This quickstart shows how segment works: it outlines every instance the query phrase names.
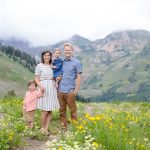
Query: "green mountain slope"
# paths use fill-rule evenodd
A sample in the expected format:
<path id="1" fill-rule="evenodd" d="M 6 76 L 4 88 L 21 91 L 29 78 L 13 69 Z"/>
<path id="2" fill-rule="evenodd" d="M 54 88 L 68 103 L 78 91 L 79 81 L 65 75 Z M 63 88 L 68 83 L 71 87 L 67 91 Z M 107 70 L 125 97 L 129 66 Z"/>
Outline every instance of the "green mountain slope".
<path id="1" fill-rule="evenodd" d="M 21 65 L 17 62 L 15 62 L 7 56 L 4 53 L 0 52 L 0 97 L 4 96 L 9 91 L 13 89 L 18 96 L 23 96 L 25 92 L 27 89 L 27 82 L 30 80 L 34 79 L 34 74 L 32 73 L 26 68 Z"/>
<path id="2" fill-rule="evenodd" d="M 83 76 L 81 89 L 79 95 L 87 100 L 101 101 L 122 100 L 143 100 L 150 101 L 150 32 L 145 30 L 139 29 L 141 30 L 131 30 L 115 32 L 111 33 L 102 39 L 98 39 L 94 41 L 91 41 L 79 35 L 75 35 L 68 39 L 49 46 L 50 49 L 58 48 L 59 46 L 63 51 L 63 44 L 66 42 L 71 42 L 74 46 L 74 55 L 82 62 L 83 68 Z M 38 48 L 34 54 L 40 56 Z"/>
<path id="3" fill-rule="evenodd" d="M 81 96 L 87 100 L 101 101 L 122 100 L 143 100 L 150 101 L 150 41 L 150 32 L 143 30 L 132 30 L 128 31 L 115 32 L 110 34 L 103 39 L 93 41 L 83 40 L 86 39 L 79 36 L 75 36 L 75 38 L 70 38 L 72 39 L 67 41 L 70 42 L 75 46 L 76 53 L 75 54 L 82 63 L 83 65 L 83 80 L 80 92 L 80 96 Z M 57 44 L 57 47 L 62 47 L 61 42 Z"/>
<path id="4" fill-rule="evenodd" d="M 84 56 L 86 55 L 80 55 L 81 60 L 83 60 L 84 67 L 85 73 L 86 71 L 84 82 L 80 94 L 84 96 L 85 98 L 89 98 L 95 100 L 103 100 L 107 101 L 116 99 L 121 100 L 143 100 L 150 101 L 150 46 L 146 46 L 148 47 L 143 48 L 140 52 L 131 54 L 117 59 L 116 60 L 109 63 L 103 63 L 97 64 L 93 62 L 92 63 L 91 55 L 87 55 L 85 60 Z M 92 58 L 96 58 L 97 56 L 95 53 Z"/>

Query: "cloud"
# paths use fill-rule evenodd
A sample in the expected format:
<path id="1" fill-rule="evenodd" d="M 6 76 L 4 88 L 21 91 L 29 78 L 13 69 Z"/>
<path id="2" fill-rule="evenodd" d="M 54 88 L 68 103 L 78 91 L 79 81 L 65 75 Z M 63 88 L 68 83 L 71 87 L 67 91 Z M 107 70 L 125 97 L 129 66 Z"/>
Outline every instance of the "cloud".
<path id="1" fill-rule="evenodd" d="M 52 44 L 60 40 L 68 38 L 74 34 L 79 34 L 92 40 L 105 37 L 109 33 L 117 30 L 126 29 L 130 28 L 131 29 L 143 28 L 144 29 L 150 30 L 150 8 L 149 10 L 150 3 L 146 0 L 83 0 L 54 0 L 56 1 L 50 0 L 0 0 L 0 38 L 6 39 L 10 37 L 15 37 L 28 40 L 35 45 Z"/>

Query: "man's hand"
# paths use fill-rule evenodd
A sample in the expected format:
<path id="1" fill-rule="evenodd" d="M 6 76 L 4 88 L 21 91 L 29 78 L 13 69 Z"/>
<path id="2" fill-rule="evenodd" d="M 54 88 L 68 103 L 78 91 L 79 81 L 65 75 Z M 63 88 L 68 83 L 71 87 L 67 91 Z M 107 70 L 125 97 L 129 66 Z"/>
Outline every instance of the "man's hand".
<path id="1" fill-rule="evenodd" d="M 76 96 L 77 95 L 77 91 L 75 89 L 74 91 L 74 95 Z"/>

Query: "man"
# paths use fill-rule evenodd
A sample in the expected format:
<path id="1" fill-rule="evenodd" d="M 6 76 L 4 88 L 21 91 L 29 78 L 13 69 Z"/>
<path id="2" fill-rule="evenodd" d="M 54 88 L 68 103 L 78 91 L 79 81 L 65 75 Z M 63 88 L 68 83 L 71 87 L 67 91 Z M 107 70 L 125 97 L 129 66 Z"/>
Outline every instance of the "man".
<path id="1" fill-rule="evenodd" d="M 65 43 L 64 46 L 64 52 L 65 58 L 63 64 L 63 73 L 62 78 L 59 85 L 58 93 L 58 97 L 60 105 L 60 119 L 62 127 L 66 130 L 67 128 L 67 121 L 66 114 L 67 106 L 68 106 L 70 113 L 72 121 L 77 119 L 77 108 L 75 98 L 80 87 L 81 77 L 82 71 L 82 67 L 80 61 L 74 57 L 73 56 L 73 46 L 69 43 Z"/>

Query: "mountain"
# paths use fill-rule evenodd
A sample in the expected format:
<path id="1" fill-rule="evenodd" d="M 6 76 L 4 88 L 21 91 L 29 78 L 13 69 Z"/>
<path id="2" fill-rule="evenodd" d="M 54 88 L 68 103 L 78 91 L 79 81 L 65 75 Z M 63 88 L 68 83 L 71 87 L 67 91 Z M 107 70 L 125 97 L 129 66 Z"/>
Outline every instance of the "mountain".
<path id="1" fill-rule="evenodd" d="M 120 31 L 111 33 L 104 38 L 93 41 L 88 40 L 88 39 L 76 34 L 70 38 L 59 42 L 53 45 L 47 46 L 52 49 L 60 47 L 62 50 L 64 42 L 69 42 L 73 44 L 75 49 L 74 55 L 82 62 L 83 68 L 83 77 L 81 89 L 79 94 L 83 99 L 88 100 L 99 101 L 122 100 L 143 100 L 150 101 L 150 40 L 150 32 L 145 30 L 129 30 L 125 31 Z M 41 47 L 40 51 L 35 48 L 34 55 L 36 54 L 40 57 L 40 52 L 45 46 Z"/>
<path id="2" fill-rule="evenodd" d="M 80 91 L 80 95 L 87 100 L 102 101 L 117 100 L 115 99 L 122 100 L 143 100 L 150 101 L 150 41 L 150 32 L 145 30 L 131 30 L 129 31 L 125 31 L 115 32 L 110 34 L 103 39 L 101 39 L 94 41 L 89 41 L 89 40 L 76 35 L 67 40 L 58 43 L 52 46 L 54 48 L 58 47 L 62 48 L 64 43 L 65 42 L 69 42 L 75 45 L 75 54 L 82 63 L 83 65 L 83 81 L 82 86 Z"/>
<path id="3" fill-rule="evenodd" d="M 28 81 L 34 79 L 34 74 L 29 71 L 30 70 L 24 67 L 20 64 L 17 62 L 15 62 L 3 53 L 0 50 L 0 97 L 1 97 L 7 94 L 8 91 L 14 90 L 15 92 L 18 96 L 22 96 L 24 95 L 26 90 L 27 90 L 27 85 Z"/>
<path id="4" fill-rule="evenodd" d="M 83 49 L 89 51 L 87 50 L 91 51 L 93 48 L 91 44 L 92 41 L 89 40 L 76 34 L 74 35 L 68 39 L 64 40 L 61 41 L 53 45 L 45 45 L 36 47 L 32 46 L 32 45 L 29 41 L 25 40 L 21 40 L 16 38 L 10 38 L 6 40 L 0 39 L 0 43 L 3 45 L 7 46 L 11 46 L 17 49 L 19 49 L 33 56 L 39 56 L 39 55 L 42 51 L 42 50 L 46 49 L 50 49 L 52 50 L 57 47 L 59 47 L 63 48 L 63 44 L 66 42 L 72 43 L 75 47 L 77 52 L 78 51 L 79 51 Z"/>
<path id="5" fill-rule="evenodd" d="M 149 42 L 150 38 L 150 33 L 148 31 L 142 30 L 133 30 L 129 31 L 115 32 L 110 34 L 105 38 L 101 40 L 96 40 L 94 44 L 95 44 L 96 50 L 104 50 L 110 52 L 117 50 L 126 49 L 132 51 L 130 50 L 135 50 L 142 49 L 144 45 L 145 45 Z"/>
<path id="6" fill-rule="evenodd" d="M 63 49 L 63 45 L 64 43 L 68 43 L 68 42 L 73 44 L 74 46 L 75 51 L 78 52 L 82 51 L 83 50 L 88 51 L 92 51 L 93 49 L 92 44 L 91 43 L 93 42 L 79 35 L 76 34 L 74 35 L 68 39 L 64 40 L 61 41 L 55 44 L 50 46 L 53 50 L 54 49 L 58 47 L 61 47 L 59 48 Z"/>
<path id="7" fill-rule="evenodd" d="M 30 54 L 30 55 L 35 57 L 35 58 L 39 59 L 39 55 L 43 49 L 45 49 L 49 47 L 50 46 L 40 46 L 36 47 L 32 46 L 32 45 L 29 41 L 15 38 L 13 37 L 14 38 L 5 39 L 7 40 L 0 39 L 0 43 L 5 46 L 11 46 L 15 48 L 16 49 L 18 49 L 27 53 Z"/>

